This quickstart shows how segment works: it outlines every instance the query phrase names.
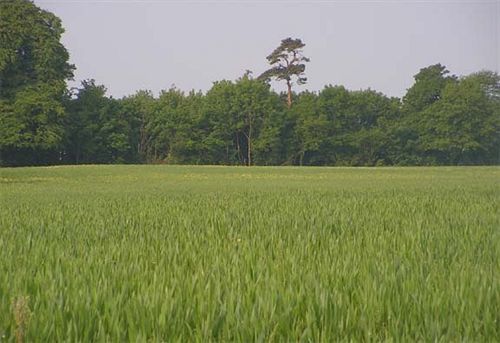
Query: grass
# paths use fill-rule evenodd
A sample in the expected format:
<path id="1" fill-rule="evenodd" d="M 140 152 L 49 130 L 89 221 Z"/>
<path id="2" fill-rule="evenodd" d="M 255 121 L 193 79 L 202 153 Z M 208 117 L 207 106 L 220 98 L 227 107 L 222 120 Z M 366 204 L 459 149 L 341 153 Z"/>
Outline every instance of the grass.
<path id="1" fill-rule="evenodd" d="M 420 168 L 316 168 L 140 166 L 72 166 L 64 167 L 0 169 L 0 341 L 14 341 L 21 329 L 26 341 L 322 341 L 351 340 L 500 341 L 500 169 L 496 167 Z M 20 299 L 27 321 L 18 324 Z"/>

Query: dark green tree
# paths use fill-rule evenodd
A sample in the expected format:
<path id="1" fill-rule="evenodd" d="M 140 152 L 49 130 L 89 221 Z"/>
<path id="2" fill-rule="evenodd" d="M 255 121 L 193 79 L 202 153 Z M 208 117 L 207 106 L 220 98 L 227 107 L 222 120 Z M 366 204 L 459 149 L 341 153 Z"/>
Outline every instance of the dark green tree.
<path id="1" fill-rule="evenodd" d="M 384 164 L 387 157 L 387 152 L 383 145 L 387 134 L 386 130 L 387 122 L 392 120 L 397 114 L 400 102 L 388 98 L 382 94 L 371 90 L 349 91 L 341 86 L 327 86 L 318 94 L 318 117 L 324 118 L 323 130 L 316 130 L 323 136 L 321 148 L 318 152 L 319 159 L 314 163 L 323 164 L 350 165 L 367 165 Z"/>
<path id="2" fill-rule="evenodd" d="M 64 109 L 62 105 L 66 90 L 65 80 L 72 78 L 74 67 L 68 63 L 69 54 L 59 40 L 64 30 L 59 19 L 52 13 L 43 10 L 27 0 L 0 1 L 0 150 L 3 164 L 33 164 L 49 162 L 54 163 L 59 153 L 63 136 L 63 125 Z"/>
<path id="3" fill-rule="evenodd" d="M 481 72 L 463 78 L 456 82 L 448 84 L 443 91 L 441 99 L 422 112 L 415 126 L 419 134 L 419 148 L 425 159 L 426 163 L 454 165 L 461 164 L 490 164 L 499 162 L 500 146 L 500 79 L 497 73 Z"/>
<path id="4" fill-rule="evenodd" d="M 223 80 L 215 82 L 211 88 L 205 95 L 205 105 L 203 111 L 203 117 L 200 124 L 202 131 L 202 139 L 201 143 L 203 154 L 206 159 L 213 161 L 214 164 L 243 164 L 243 151 L 240 145 L 241 139 L 240 134 L 236 129 L 234 106 L 232 104 L 232 100 L 235 96 L 235 87 L 233 81 Z"/>
<path id="5" fill-rule="evenodd" d="M 138 144 L 138 128 L 137 119 L 134 114 L 126 109 L 122 100 L 118 100 L 106 97 L 106 88 L 101 85 L 97 85 L 94 80 L 87 80 L 82 82 L 82 86 L 77 92 L 74 99 L 69 100 L 67 104 L 67 115 L 65 123 L 66 130 L 65 149 L 65 162 L 76 163 L 127 163 L 138 162 L 140 158 L 137 148 Z"/>
<path id="6" fill-rule="evenodd" d="M 132 130 L 134 145 L 136 148 L 138 160 L 141 162 L 151 162 L 150 157 L 152 138 L 146 125 L 151 121 L 155 111 L 156 101 L 150 91 L 142 90 L 130 96 L 126 97 L 121 100 L 122 105 L 122 109 L 126 112 L 128 117 L 131 118 Z"/>
<path id="7" fill-rule="evenodd" d="M 294 128 L 296 140 L 296 149 L 295 154 L 291 156 L 292 161 L 300 165 L 307 164 L 322 164 L 327 163 L 325 153 L 329 149 L 324 145 L 328 145 L 329 129 L 329 123 L 324 112 L 320 111 L 318 104 L 318 96 L 314 93 L 305 91 L 298 96 L 294 106 L 290 111 L 295 118 L 295 126 Z"/>
<path id="8" fill-rule="evenodd" d="M 453 75 L 449 75 L 449 71 L 442 64 L 436 64 L 421 69 L 414 77 L 415 81 L 402 99 L 401 116 L 398 127 L 395 127 L 392 147 L 398 150 L 396 159 L 398 164 L 410 165 L 417 164 L 426 164 L 430 162 L 423 161 L 427 158 L 419 151 L 419 134 L 417 127 L 421 121 L 422 112 L 440 99 L 447 84 L 456 82 L 457 78 Z"/>
<path id="9" fill-rule="evenodd" d="M 254 164 L 254 160 L 262 160 L 254 154 L 261 152 L 268 155 L 270 146 L 274 146 L 269 136 L 270 131 L 276 132 L 280 129 L 271 128 L 272 124 L 270 117 L 279 112 L 279 104 L 277 96 L 270 89 L 269 85 L 259 80 L 251 78 L 248 72 L 235 82 L 229 81 L 216 82 L 212 88 L 207 92 L 205 105 L 204 128 L 206 133 L 203 145 L 207 151 L 207 155 L 212 155 L 218 163 L 248 165 Z M 259 136 L 263 129 L 266 133 L 267 138 Z"/>
<path id="10" fill-rule="evenodd" d="M 200 123 L 203 117 L 204 97 L 202 93 L 193 90 L 183 96 L 183 100 L 177 110 L 176 130 L 173 141 L 171 152 L 171 162 L 175 163 L 192 164 L 201 164 L 204 158 L 201 151 L 202 146 L 200 142 L 203 136 L 203 132 L 200 126 Z"/>
<path id="11" fill-rule="evenodd" d="M 452 75 L 450 76 L 446 67 L 440 64 L 435 64 L 422 69 L 414 76 L 415 82 L 408 90 L 406 94 L 403 98 L 403 110 L 407 113 L 416 113 L 423 110 L 441 98 L 441 93 L 448 83 L 456 81 L 456 76 Z"/>
<path id="12" fill-rule="evenodd" d="M 244 144 L 246 147 L 246 153 L 243 159 L 245 164 L 249 166 L 253 165 L 254 149 L 254 143 L 258 138 L 262 129 L 263 124 L 266 118 L 272 115 L 273 110 L 272 97 L 269 89 L 269 85 L 253 78 L 247 73 L 235 83 L 235 95 L 232 99 L 232 103 L 235 115 L 234 121 L 237 132 L 241 134 L 245 140 Z"/>
<path id="13" fill-rule="evenodd" d="M 166 91 L 162 91 L 156 102 L 155 110 L 150 122 L 146 123 L 146 131 L 151 138 L 151 145 L 153 154 L 151 159 L 158 162 L 175 163 L 199 163 L 198 157 L 200 148 L 198 143 L 199 133 L 198 124 L 201 119 L 202 99 L 201 94 L 193 91 L 186 95 L 185 93 L 174 87 Z"/>
<path id="14" fill-rule="evenodd" d="M 2 164 L 11 165 L 29 165 L 34 164 L 57 163 L 60 155 L 59 151 L 64 135 L 63 120 L 65 113 L 62 103 L 65 89 L 59 84 L 40 83 L 24 87 L 16 92 L 14 98 L 8 100 L 0 98 L 0 151 Z"/>
<path id="15" fill-rule="evenodd" d="M 67 159 L 70 162 L 78 164 L 81 163 L 92 163 L 97 161 L 97 157 L 101 152 L 104 146 L 99 142 L 98 133 L 104 123 L 102 121 L 103 110 L 106 106 L 107 101 L 106 94 L 106 88 L 102 85 L 96 85 L 95 80 L 83 80 L 80 88 L 76 91 L 75 98 L 69 101 L 67 105 L 66 130 L 66 140 L 65 144 Z"/>
<path id="16" fill-rule="evenodd" d="M 293 79 L 296 79 L 296 83 L 299 85 L 305 84 L 308 79 L 304 76 L 305 68 L 305 62 L 309 62 L 311 60 L 304 56 L 302 50 L 306 45 L 299 39 L 286 38 L 281 41 L 281 44 L 266 58 L 272 67 L 260 75 L 258 79 L 267 80 L 274 78 L 285 81 L 287 86 L 287 104 L 289 109 L 292 104 L 292 93 Z"/>

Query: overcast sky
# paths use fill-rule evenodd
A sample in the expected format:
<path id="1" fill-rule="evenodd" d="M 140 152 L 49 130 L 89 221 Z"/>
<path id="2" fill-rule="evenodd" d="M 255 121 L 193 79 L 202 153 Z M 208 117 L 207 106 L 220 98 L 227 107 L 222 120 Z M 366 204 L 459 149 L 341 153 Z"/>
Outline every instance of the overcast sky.
<path id="1" fill-rule="evenodd" d="M 462 75 L 483 69 L 500 71 L 500 0 L 452 1 L 342 1 L 320 0 L 313 1 L 249 0 L 216 1 L 128 0 L 35 0 L 36 4 L 60 17 L 66 30 L 63 40 L 76 67 L 74 87 L 83 79 L 92 78 L 108 87 L 108 94 L 118 97 L 131 94 L 140 89 L 149 89 L 155 93 L 174 84 L 182 90 L 208 90 L 215 80 L 239 78 L 248 68 L 258 75 L 267 68 L 266 56 L 286 37 L 301 38 L 306 44 L 304 52 L 311 60 L 306 69 L 308 84 L 295 89 L 321 90 L 326 84 L 339 84 L 351 89 L 371 88 L 392 96 L 401 96 L 413 82 L 412 76 L 421 68 L 436 63 L 443 63 L 453 74 Z M 285 90 L 282 84 L 272 84 L 276 90 Z"/>

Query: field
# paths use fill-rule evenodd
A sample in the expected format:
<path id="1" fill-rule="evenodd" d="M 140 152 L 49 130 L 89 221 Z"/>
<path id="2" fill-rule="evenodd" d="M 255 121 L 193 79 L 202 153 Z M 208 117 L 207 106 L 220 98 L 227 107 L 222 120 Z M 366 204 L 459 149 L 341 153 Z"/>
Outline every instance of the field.
<path id="1" fill-rule="evenodd" d="M 343 168 L 128 166 L 71 166 L 63 167 L 0 169 L 0 341 L 14 341 L 17 336 L 28 341 L 315 341 L 351 340 L 500 341 L 500 167 L 413 168 Z"/>

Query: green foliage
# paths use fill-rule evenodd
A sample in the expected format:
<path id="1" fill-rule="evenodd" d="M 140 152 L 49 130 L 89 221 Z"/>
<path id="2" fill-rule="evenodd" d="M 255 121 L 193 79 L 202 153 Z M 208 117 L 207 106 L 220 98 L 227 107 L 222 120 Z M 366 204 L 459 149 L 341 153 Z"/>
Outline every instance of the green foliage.
<path id="1" fill-rule="evenodd" d="M 137 127 L 136 118 L 123 108 L 122 102 L 105 96 L 106 88 L 101 85 L 96 85 L 94 80 L 82 81 L 82 88 L 78 90 L 75 98 L 67 101 L 68 115 L 66 122 L 67 135 L 65 145 L 65 160 L 77 163 L 113 163 L 134 162 L 138 160 L 137 142 L 138 137 L 131 132 Z"/>
<path id="2" fill-rule="evenodd" d="M 28 0 L 8 0 L 0 2 L 0 152 L 3 160 L 10 164 L 40 163 L 53 161 L 64 135 L 62 120 L 64 113 L 62 102 L 65 91 L 65 80 L 72 77 L 74 67 L 68 63 L 69 54 L 59 40 L 64 31 L 58 18 L 51 13 L 40 9 Z"/>
<path id="3" fill-rule="evenodd" d="M 304 77 L 305 66 L 304 62 L 309 62 L 310 59 L 302 55 L 302 50 L 306 45 L 299 39 L 286 38 L 282 40 L 280 46 L 275 49 L 267 58 L 268 61 L 273 67 L 261 74 L 260 78 L 267 79 L 275 77 L 278 80 L 291 81 L 293 77 L 297 77 L 297 84 L 305 84 L 308 78 Z"/>
<path id="4" fill-rule="evenodd" d="M 305 64 L 310 60 L 303 55 L 304 43 L 299 39 L 286 38 L 267 58 L 272 67 L 254 80 L 249 70 L 236 81 L 219 80 L 205 93 L 191 91 L 187 93 L 175 88 L 162 91 L 158 97 L 145 90 L 120 100 L 106 96 L 106 88 L 92 80 L 83 81 L 80 89 L 67 91 L 65 81 L 72 76 L 74 67 L 68 63 L 68 53 L 60 41 L 63 29 L 57 17 L 26 0 L 8 0 L 0 3 L 0 165 L 23 165 L 83 163 L 151 163 L 249 165 L 334 165 L 338 166 L 500 164 L 500 90 L 498 73 L 484 71 L 460 78 L 451 75 L 444 65 L 437 64 L 422 68 L 415 76 L 415 82 L 402 99 L 390 98 L 372 90 L 350 91 L 341 86 L 327 86 L 319 92 L 292 93 L 292 84 L 305 84 Z M 287 92 L 279 94 L 271 90 L 267 81 L 272 78 L 287 82 Z"/>
<path id="5" fill-rule="evenodd" d="M 407 107 L 403 102 L 403 111 L 413 108 L 420 109 L 415 111 L 405 112 L 405 117 L 402 124 L 407 128 L 407 140 L 402 143 L 407 147 L 406 153 L 413 155 L 419 164 L 492 164 L 499 163 L 500 155 L 498 146 L 500 129 L 499 119 L 500 97 L 500 79 L 497 73 L 489 72 L 480 72 L 463 78 L 438 78 L 434 83 L 434 90 L 439 89 L 438 95 L 434 96 L 432 101 L 420 106 Z M 414 89 L 421 80 L 417 78 Z M 407 93 L 411 94 L 412 88 Z"/>
<path id="6" fill-rule="evenodd" d="M 70 166 L 66 167 L 2 169 L 0 185 L 0 337 L 8 342 L 14 340 L 18 317 L 13 314 L 13 303 L 29 298 L 26 308 L 32 314 L 24 326 L 25 341 L 244 341 L 406 341 L 446 341 L 499 342 L 498 315 L 500 311 L 500 245 L 498 204 L 500 170 L 496 167 L 412 168 L 271 168 L 156 166 Z"/>
<path id="7" fill-rule="evenodd" d="M 325 113 L 318 110 L 318 98 L 314 93 L 308 92 L 303 92 L 297 99 L 295 105 L 291 110 L 292 115 L 295 119 L 296 123 L 295 129 L 296 135 L 296 154 L 292 160 L 299 160 L 299 165 L 304 165 L 304 156 L 307 162 L 313 163 L 321 160 L 322 145 L 327 144 L 329 135 L 328 128 L 329 123 L 325 117 Z"/>
<path id="8" fill-rule="evenodd" d="M 65 134 L 63 123 L 65 112 L 62 102 L 62 95 L 64 91 L 64 84 L 58 83 L 53 84 L 45 83 L 38 83 L 23 88 L 16 93 L 14 98 L 9 100 L 0 100 L 0 149 L 3 159 L 15 162 L 20 160 L 25 163 L 41 162 L 38 157 L 45 152 L 49 152 L 60 145 Z M 24 155 L 25 160 L 19 158 L 19 155 Z"/>
<path id="9" fill-rule="evenodd" d="M 416 113 L 423 110 L 441 98 L 441 93 L 447 84 L 456 81 L 456 76 L 447 76 L 449 72 L 446 67 L 440 64 L 436 64 L 422 69 L 414 76 L 415 84 L 408 90 L 406 95 L 403 98 L 403 108 L 406 113 Z"/>
<path id="10" fill-rule="evenodd" d="M 350 91 L 341 86 L 328 86 L 319 92 L 303 92 L 295 95 L 295 105 L 288 110 L 269 85 L 247 74 L 235 81 L 219 81 L 205 94 L 198 92 L 185 93 L 175 88 L 164 91 L 156 98 L 147 90 L 119 100 L 106 97 L 106 89 L 92 80 L 84 81 L 73 97 L 60 98 L 63 85 L 27 87 L 12 101 L 0 101 L 2 127 L 0 141 L 3 146 L 3 164 L 9 164 L 9 158 L 19 164 L 48 163 L 138 163 L 257 165 L 280 165 L 284 164 L 307 165 L 420 165 L 499 164 L 499 97 L 498 74 L 491 72 L 481 72 L 448 82 L 436 100 L 419 112 L 408 112 L 408 107 L 396 98 L 390 98 L 372 90 Z M 22 159 L 21 148 L 28 158 Z"/>
<path id="11" fill-rule="evenodd" d="M 279 136 L 271 136 L 269 135 L 279 133 L 280 127 L 276 120 L 280 115 L 282 107 L 277 96 L 270 89 L 269 85 L 254 79 L 247 74 L 234 82 L 226 80 L 214 83 L 213 87 L 206 94 L 201 111 L 201 115 L 197 116 L 198 122 L 193 125 L 201 138 L 199 146 L 201 163 L 253 165 L 253 160 L 262 161 L 264 155 L 273 156 L 272 149 L 278 146 Z"/>
<path id="12" fill-rule="evenodd" d="M 65 48 L 60 42 L 61 35 L 64 31 L 60 19 L 51 13 L 40 9 L 29 0 L 9 0 L 0 2 L 0 62 L 0 98 L 10 99 L 15 97 L 17 92 L 24 87 L 39 83 L 47 83 L 58 82 L 72 77 L 74 66 L 68 64 L 69 55 Z"/>
<path id="13" fill-rule="evenodd" d="M 122 109 L 130 119 L 131 128 L 130 141 L 135 143 L 130 145 L 136 145 L 138 161 L 143 162 L 151 162 L 150 158 L 151 154 L 150 148 L 152 139 L 150 129 L 146 124 L 151 122 L 155 112 L 155 100 L 151 92 L 147 91 L 139 91 L 135 94 L 121 99 Z"/>
<path id="14" fill-rule="evenodd" d="M 300 85 L 307 83 L 307 79 L 304 75 L 305 69 L 305 63 L 310 61 L 310 59 L 304 56 L 302 50 L 306 45 L 299 39 L 286 38 L 281 41 L 281 44 L 266 58 L 272 67 L 260 75 L 258 79 L 267 80 L 274 78 L 286 81 L 287 87 L 287 104 L 290 109 L 292 102 L 292 91 L 293 79 L 295 79 L 297 84 Z"/>

